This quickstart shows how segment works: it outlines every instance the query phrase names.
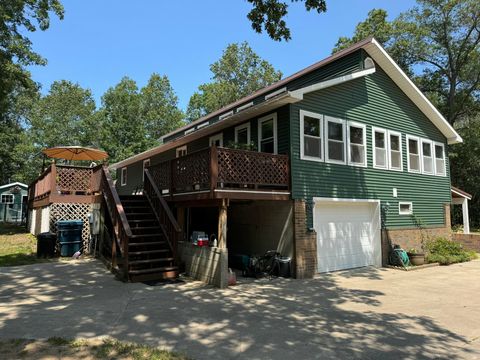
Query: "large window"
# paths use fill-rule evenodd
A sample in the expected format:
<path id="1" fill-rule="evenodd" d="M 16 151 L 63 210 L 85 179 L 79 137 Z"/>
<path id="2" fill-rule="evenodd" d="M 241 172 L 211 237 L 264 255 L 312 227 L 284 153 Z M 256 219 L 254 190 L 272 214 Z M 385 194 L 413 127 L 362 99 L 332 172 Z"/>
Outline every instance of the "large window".
<path id="1" fill-rule="evenodd" d="M 366 148 L 366 125 L 352 122 L 348 122 L 348 161 L 349 165 L 360 166 L 367 166 Z"/>
<path id="2" fill-rule="evenodd" d="M 275 113 L 262 118 L 258 119 L 258 137 L 259 151 L 261 152 L 272 153 L 277 154 L 277 114 Z"/>
<path id="3" fill-rule="evenodd" d="M 219 133 L 215 135 L 214 135 L 209 138 L 209 146 L 223 147 L 223 133 Z"/>
<path id="4" fill-rule="evenodd" d="M 402 160 L 402 147 L 401 134 L 393 131 L 388 132 L 389 143 L 388 141 L 389 164 L 389 169 L 391 170 L 402 171 L 403 167 Z"/>
<path id="5" fill-rule="evenodd" d="M 345 150 L 345 121 L 336 118 L 325 116 L 326 130 L 326 161 L 329 162 L 345 164 L 346 163 Z"/>
<path id="6" fill-rule="evenodd" d="M 435 143 L 435 173 L 436 175 L 445 176 L 446 174 L 446 166 L 445 155 L 444 144 L 439 143 Z"/>
<path id="7" fill-rule="evenodd" d="M 14 195 L 12 194 L 2 194 L 1 197 L 1 203 L 6 204 L 13 204 L 14 202 Z"/>
<path id="8" fill-rule="evenodd" d="M 407 136 L 407 150 L 408 158 L 407 156 L 408 170 L 410 172 L 414 172 L 419 173 L 421 172 L 420 149 L 420 143 L 419 139 L 415 137 Z"/>
<path id="9" fill-rule="evenodd" d="M 301 158 L 322 161 L 323 159 L 323 143 L 322 139 L 323 135 L 323 116 L 318 114 L 313 113 L 301 110 L 300 113 L 301 139 Z"/>
<path id="10" fill-rule="evenodd" d="M 239 144 L 250 144 L 251 140 L 250 127 L 250 123 L 246 123 L 235 127 L 235 142 Z"/>
<path id="11" fill-rule="evenodd" d="M 372 128 L 372 133 L 373 155 L 373 166 L 376 168 L 380 168 L 385 169 L 388 167 L 387 158 L 387 133 L 385 129 Z"/>
<path id="12" fill-rule="evenodd" d="M 121 186 L 125 186 L 127 183 L 127 167 L 125 167 L 121 169 Z"/>
<path id="13" fill-rule="evenodd" d="M 422 161 L 423 173 L 428 174 L 433 174 L 434 172 L 433 164 L 432 147 L 432 142 L 428 140 L 422 140 Z"/>

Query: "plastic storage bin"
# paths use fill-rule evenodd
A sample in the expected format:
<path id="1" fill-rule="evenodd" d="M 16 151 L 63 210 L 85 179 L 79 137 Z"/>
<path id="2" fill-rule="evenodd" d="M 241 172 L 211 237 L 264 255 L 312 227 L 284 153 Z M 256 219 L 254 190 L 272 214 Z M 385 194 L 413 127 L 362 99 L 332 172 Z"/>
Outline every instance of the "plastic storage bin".
<path id="1" fill-rule="evenodd" d="M 66 257 L 72 256 L 76 252 L 80 250 L 82 245 L 82 238 L 83 220 L 62 220 L 57 222 L 57 236 L 59 244 L 60 250 L 60 255 Z"/>

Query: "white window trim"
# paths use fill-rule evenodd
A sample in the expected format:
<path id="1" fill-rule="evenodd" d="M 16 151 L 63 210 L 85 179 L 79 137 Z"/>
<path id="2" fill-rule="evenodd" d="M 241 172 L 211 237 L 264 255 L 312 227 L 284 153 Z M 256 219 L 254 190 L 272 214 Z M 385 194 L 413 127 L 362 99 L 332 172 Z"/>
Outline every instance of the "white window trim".
<path id="1" fill-rule="evenodd" d="M 277 130 L 277 113 L 273 113 L 266 116 L 262 117 L 258 119 L 258 152 L 261 152 L 261 141 L 262 137 L 261 128 L 262 123 L 269 120 L 273 120 L 273 126 L 274 154 L 278 154 L 278 146 L 277 141 L 278 143 Z"/>
<path id="2" fill-rule="evenodd" d="M 431 140 L 422 138 L 420 139 L 421 143 L 421 152 L 422 170 L 422 174 L 431 175 L 435 175 L 435 158 L 433 142 Z M 432 165 L 432 172 L 429 172 L 425 171 L 424 162 L 423 147 L 423 143 L 427 143 L 430 144 L 431 153 Z"/>
<path id="3" fill-rule="evenodd" d="M 144 181 L 145 175 L 145 168 L 148 166 L 150 166 L 150 158 L 143 160 L 143 166 L 142 177 L 142 181 Z M 148 164 L 146 167 L 147 162 Z"/>
<path id="4" fill-rule="evenodd" d="M 250 144 L 251 142 L 251 129 L 250 122 L 246 122 L 248 123 L 245 123 L 235 127 L 234 131 L 235 137 L 235 142 L 238 143 L 238 133 L 240 130 L 247 129 L 247 144 Z"/>
<path id="5" fill-rule="evenodd" d="M 443 143 L 437 142 L 433 142 L 433 157 L 435 173 L 436 176 L 446 177 L 446 159 L 445 146 Z M 443 168 L 444 173 L 442 174 L 438 173 L 436 163 L 437 158 L 436 157 L 436 151 L 435 146 L 441 146 L 442 148 L 443 154 L 444 170 Z"/>
<path id="6" fill-rule="evenodd" d="M 300 157 L 302 160 L 306 160 L 319 162 L 323 162 L 324 160 L 325 147 L 324 144 L 324 115 L 316 113 L 303 110 L 300 110 Z M 304 117 L 306 116 L 318 119 L 320 124 L 320 138 L 322 145 L 321 157 L 317 157 L 309 156 L 304 154 Z"/>
<path id="7" fill-rule="evenodd" d="M 324 142 L 325 162 L 329 163 L 340 164 L 347 164 L 346 137 L 346 121 L 342 119 L 337 118 L 324 115 L 325 122 L 324 127 L 325 127 L 324 134 L 325 134 L 324 138 L 325 138 Z M 344 159 L 343 161 L 331 159 L 329 159 L 328 142 L 329 141 L 328 136 L 328 123 L 330 122 L 338 123 L 342 125 L 343 143 Z M 332 140 L 335 141 L 337 140 Z"/>
<path id="8" fill-rule="evenodd" d="M 403 170 L 403 152 L 402 135 L 400 132 L 388 130 L 387 132 L 388 134 L 388 138 L 387 145 L 388 149 L 387 154 L 388 152 L 388 168 L 389 170 L 402 172 Z M 392 167 L 391 160 L 391 155 L 392 151 L 391 146 L 391 138 L 390 140 L 391 135 L 398 136 L 399 138 L 400 158 L 400 168 L 396 168 Z"/>
<path id="9" fill-rule="evenodd" d="M 413 203 L 411 202 L 400 202 L 399 201 L 398 206 L 399 215 L 412 215 L 413 213 Z M 410 206 L 410 210 L 407 212 L 402 211 L 401 209 L 401 205 L 408 205 Z"/>
<path id="10" fill-rule="evenodd" d="M 418 173 L 418 174 L 422 173 L 422 169 L 423 163 L 421 153 L 421 140 L 419 137 L 408 135 L 406 135 L 406 139 L 407 159 L 407 168 L 408 172 L 414 173 Z M 413 140 L 417 141 L 417 148 L 419 160 L 419 170 L 411 169 L 410 162 L 410 157 L 409 140 Z"/>
<path id="11" fill-rule="evenodd" d="M 179 154 L 181 151 L 185 151 L 186 155 L 188 153 L 187 150 L 187 145 L 182 146 L 178 147 L 176 149 L 176 158 L 180 157 Z"/>
<path id="12" fill-rule="evenodd" d="M 209 146 L 211 147 L 213 143 L 214 142 L 218 140 L 220 141 L 220 146 L 218 147 L 223 147 L 223 133 L 218 133 L 210 137 L 209 140 Z"/>
<path id="13" fill-rule="evenodd" d="M 122 169 L 121 167 L 121 186 L 123 186 L 127 185 L 127 180 L 128 175 L 127 171 L 127 167 L 123 167 Z"/>
<path id="14" fill-rule="evenodd" d="M 14 204 L 15 200 L 14 194 L 13 194 L 4 193 L 0 195 L 0 199 L 2 204 Z M 4 202 L 3 199 L 4 196 L 9 198 L 13 200 L 12 201 Z"/>
<path id="15" fill-rule="evenodd" d="M 366 124 L 356 122 L 352 121 L 348 121 L 347 124 L 347 149 L 348 161 L 348 165 L 352 166 L 363 167 L 367 167 L 367 143 L 366 138 L 367 140 L 366 131 Z M 350 134 L 350 127 L 354 127 L 363 129 L 363 138 L 364 156 L 363 163 L 358 163 L 351 161 Z"/>
<path id="16" fill-rule="evenodd" d="M 385 129 L 376 127 L 372 127 L 372 151 L 373 163 L 373 167 L 377 169 L 381 169 L 388 170 L 389 166 L 389 155 L 388 146 L 389 142 L 388 137 L 388 131 Z M 385 154 L 385 166 L 380 166 L 376 164 L 376 151 L 375 132 L 379 132 L 384 134 Z"/>

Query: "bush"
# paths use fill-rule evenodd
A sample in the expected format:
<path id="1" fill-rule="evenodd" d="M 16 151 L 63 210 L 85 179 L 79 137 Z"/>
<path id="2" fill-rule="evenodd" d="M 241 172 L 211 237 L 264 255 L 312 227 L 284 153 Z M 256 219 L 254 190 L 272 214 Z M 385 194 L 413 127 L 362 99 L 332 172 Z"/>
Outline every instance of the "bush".
<path id="1" fill-rule="evenodd" d="M 427 262 L 431 263 L 433 262 L 437 262 L 443 265 L 447 265 L 455 263 L 464 262 L 472 260 L 477 257 L 476 252 L 464 250 L 462 245 L 460 243 L 441 237 L 432 240 L 428 241 L 426 244 L 427 253 L 426 258 Z"/>

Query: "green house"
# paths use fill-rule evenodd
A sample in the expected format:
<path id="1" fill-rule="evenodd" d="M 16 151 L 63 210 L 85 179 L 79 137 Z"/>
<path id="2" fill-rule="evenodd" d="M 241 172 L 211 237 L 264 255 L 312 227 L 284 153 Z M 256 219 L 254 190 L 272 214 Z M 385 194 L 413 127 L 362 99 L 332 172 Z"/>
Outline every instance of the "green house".
<path id="1" fill-rule="evenodd" d="M 25 218 L 27 210 L 27 195 L 28 185 L 18 182 L 7 184 L 0 186 L 0 222 L 18 223 L 25 222 Z"/>
<path id="2" fill-rule="evenodd" d="M 161 145 L 112 165 L 117 172 L 116 189 L 121 196 L 141 195 L 147 178 L 152 180 L 174 215 L 181 229 L 187 267 L 203 256 L 189 242 L 194 231 L 201 231 L 218 238 L 220 248 L 225 248 L 231 263 L 239 255 L 261 254 L 268 250 L 275 250 L 292 259 L 294 277 L 310 277 L 317 273 L 365 266 L 385 264 L 391 245 L 398 244 L 406 249 L 421 248 L 422 233 L 450 236 L 450 221 L 451 187 L 448 154 L 448 145 L 462 142 L 461 138 L 440 113 L 392 59 L 375 39 L 368 38 L 352 46 L 175 131 L 163 137 Z M 210 280 L 206 273 L 195 269 L 196 276 Z"/>

